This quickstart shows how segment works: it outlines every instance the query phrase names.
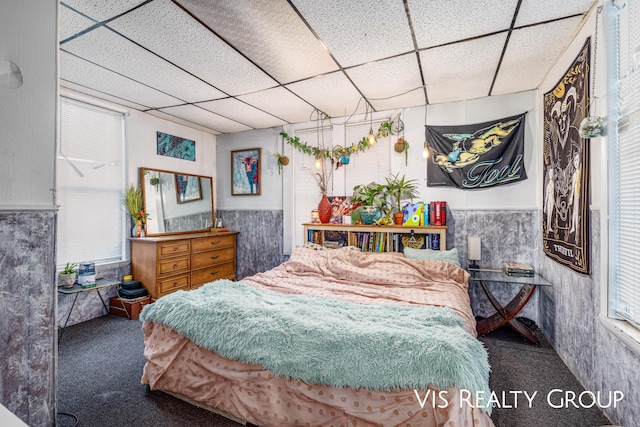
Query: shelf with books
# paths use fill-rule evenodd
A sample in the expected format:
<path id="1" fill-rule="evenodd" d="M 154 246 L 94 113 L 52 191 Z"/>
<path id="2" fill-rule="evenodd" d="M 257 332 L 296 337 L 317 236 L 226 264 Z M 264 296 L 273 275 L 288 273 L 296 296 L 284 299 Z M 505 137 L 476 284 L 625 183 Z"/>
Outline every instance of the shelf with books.
<path id="1" fill-rule="evenodd" d="M 426 248 L 438 250 L 446 250 L 446 238 L 447 226 L 383 226 L 361 225 L 333 224 L 307 223 L 303 224 L 306 241 L 324 245 L 331 248 L 346 246 L 355 246 L 366 252 L 381 252 L 402 251 L 405 245 L 416 248 Z"/>

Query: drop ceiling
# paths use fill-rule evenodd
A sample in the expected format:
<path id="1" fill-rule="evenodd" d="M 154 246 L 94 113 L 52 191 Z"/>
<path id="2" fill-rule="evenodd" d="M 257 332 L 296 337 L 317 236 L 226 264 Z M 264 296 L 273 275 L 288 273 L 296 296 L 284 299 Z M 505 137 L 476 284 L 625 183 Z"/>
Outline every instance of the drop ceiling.
<path id="1" fill-rule="evenodd" d="M 578 31 L 596 0 L 487 0 L 483 1 L 389 0 L 363 1 L 331 0 L 62 0 L 60 4 L 60 86 L 216 134 L 222 134 L 310 121 L 318 111 L 333 117 L 369 111 L 379 111 L 535 90 Z"/>

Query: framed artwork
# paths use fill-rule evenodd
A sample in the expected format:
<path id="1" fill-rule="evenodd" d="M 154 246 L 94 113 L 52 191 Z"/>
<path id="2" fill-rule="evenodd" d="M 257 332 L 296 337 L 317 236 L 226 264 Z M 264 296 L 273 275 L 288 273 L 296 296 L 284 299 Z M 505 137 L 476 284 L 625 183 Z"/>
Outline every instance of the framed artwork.
<path id="1" fill-rule="evenodd" d="M 157 132 L 157 154 L 186 160 L 195 161 L 195 141 L 175 136 L 161 132 Z"/>
<path id="2" fill-rule="evenodd" d="M 176 197 L 178 204 L 200 200 L 202 199 L 202 193 L 200 177 L 191 175 L 181 174 L 175 174 Z"/>
<path id="3" fill-rule="evenodd" d="M 331 217 L 329 222 L 332 223 L 339 224 L 343 223 L 343 216 L 349 214 L 352 208 L 351 203 L 351 196 L 328 196 L 329 201 L 331 204 Z"/>
<path id="4" fill-rule="evenodd" d="M 587 39 L 582 49 L 565 74 L 550 92 L 544 94 L 543 103 L 544 109 L 543 172 L 543 249 L 546 255 L 557 262 L 583 274 L 590 274 L 590 267 L 589 156 L 589 140 L 581 138 L 579 134 L 580 123 L 588 113 L 590 98 L 589 90 L 590 46 L 590 39 Z"/>
<path id="5" fill-rule="evenodd" d="M 261 195 L 261 189 L 260 185 L 261 177 L 261 148 L 255 148 L 251 149 L 231 151 L 231 174 L 232 196 L 245 195 Z"/>

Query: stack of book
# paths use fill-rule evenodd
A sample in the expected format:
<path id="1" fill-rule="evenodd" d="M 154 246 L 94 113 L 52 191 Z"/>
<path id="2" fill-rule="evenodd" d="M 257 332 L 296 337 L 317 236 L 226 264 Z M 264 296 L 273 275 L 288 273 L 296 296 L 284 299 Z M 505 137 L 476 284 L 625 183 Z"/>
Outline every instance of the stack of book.
<path id="1" fill-rule="evenodd" d="M 534 277 L 534 270 L 532 266 L 528 264 L 516 263 L 505 263 L 504 266 L 505 273 L 510 276 L 517 276 Z"/>

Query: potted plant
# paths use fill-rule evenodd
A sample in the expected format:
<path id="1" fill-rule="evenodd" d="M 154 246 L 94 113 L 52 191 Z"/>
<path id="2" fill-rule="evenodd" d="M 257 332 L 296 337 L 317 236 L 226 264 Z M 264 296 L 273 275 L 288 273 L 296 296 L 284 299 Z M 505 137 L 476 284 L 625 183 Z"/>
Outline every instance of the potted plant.
<path id="1" fill-rule="evenodd" d="M 143 197 L 141 188 L 138 185 L 130 184 L 124 188 L 122 203 L 133 221 L 132 237 L 141 237 L 141 233 L 143 232 L 144 226 L 149 216 L 143 209 Z"/>
<path id="2" fill-rule="evenodd" d="M 122 203 L 123 205 L 135 223 L 137 214 L 143 211 L 143 200 L 142 191 L 140 187 L 134 184 L 128 184 L 125 188 L 123 192 L 123 196 Z"/>
<path id="3" fill-rule="evenodd" d="M 69 288 L 73 287 L 76 278 L 77 270 L 76 272 L 77 264 L 68 262 L 65 267 L 59 274 L 59 285 L 65 288 Z"/>
<path id="4" fill-rule="evenodd" d="M 383 211 L 388 212 L 385 194 L 385 185 L 372 182 L 365 185 L 358 185 L 354 187 L 354 191 L 351 200 L 352 204 L 359 205 L 351 212 L 352 222 L 356 223 L 359 218 L 365 224 L 372 224 L 381 218 Z"/>
<path id="5" fill-rule="evenodd" d="M 409 200 L 410 201 L 417 197 L 416 190 L 417 192 L 417 181 L 413 179 L 409 180 L 406 180 L 404 174 L 400 179 L 397 174 L 390 178 L 386 178 L 386 184 L 384 189 L 385 195 L 388 199 L 389 205 L 392 206 L 390 212 L 394 212 L 394 218 L 395 224 L 400 225 L 402 224 L 404 214 L 403 209 L 403 201 Z"/>

